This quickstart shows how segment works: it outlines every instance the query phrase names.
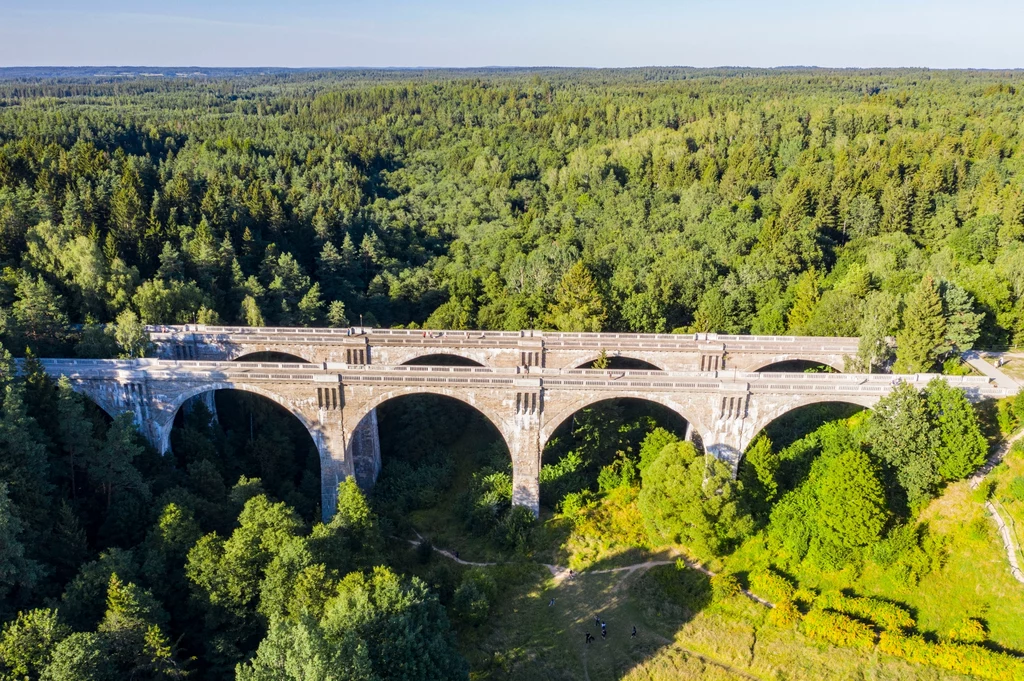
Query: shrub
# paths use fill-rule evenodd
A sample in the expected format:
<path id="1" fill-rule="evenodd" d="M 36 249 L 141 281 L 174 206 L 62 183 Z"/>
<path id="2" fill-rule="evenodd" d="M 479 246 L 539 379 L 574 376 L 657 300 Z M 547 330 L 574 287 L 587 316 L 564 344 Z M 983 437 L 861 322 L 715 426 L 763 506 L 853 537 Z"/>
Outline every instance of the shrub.
<path id="1" fill-rule="evenodd" d="M 996 402 L 996 419 L 1001 435 L 1009 435 L 1015 431 L 1020 422 L 1021 417 L 1015 408 L 1015 398 L 1005 398 Z"/>
<path id="2" fill-rule="evenodd" d="M 969 366 L 964 363 L 959 357 L 951 357 L 943 362 L 942 367 L 942 374 L 953 376 L 964 376 L 971 375 L 972 371 Z"/>
<path id="3" fill-rule="evenodd" d="M 810 638 L 827 642 L 839 646 L 846 646 L 864 649 L 869 649 L 873 647 L 875 640 L 875 633 L 869 625 L 857 621 L 840 613 L 823 610 L 813 610 L 803 617 L 801 624 L 801 630 Z"/>
<path id="4" fill-rule="evenodd" d="M 906 609 L 898 605 L 880 599 L 869 597 L 853 597 L 834 591 L 825 593 L 818 599 L 817 607 L 852 616 L 864 620 L 869 620 L 881 629 L 891 631 L 899 631 L 913 628 L 916 624 L 915 620 Z"/>
<path id="5" fill-rule="evenodd" d="M 1004 653 L 993 651 L 978 645 L 952 642 L 932 644 L 917 636 L 908 636 L 891 632 L 883 632 L 879 638 L 879 650 L 890 655 L 903 658 L 912 663 L 932 665 L 962 674 L 975 676 L 993 681 L 1014 681 L 1024 678 L 1024 660 Z"/>
<path id="6" fill-rule="evenodd" d="M 796 590 L 793 597 L 794 602 L 805 606 L 805 610 L 809 608 L 814 604 L 818 597 L 818 593 L 815 589 L 801 587 Z"/>
<path id="7" fill-rule="evenodd" d="M 573 450 L 566 453 L 556 463 L 542 465 L 539 477 L 540 491 L 542 502 L 553 507 L 560 499 L 571 493 L 577 492 L 589 486 L 588 480 L 584 471 L 583 459 L 577 451 Z"/>
<path id="8" fill-rule="evenodd" d="M 993 479 L 987 479 L 982 481 L 976 489 L 972 493 L 972 498 L 976 501 L 983 504 L 988 501 L 991 497 L 996 485 L 996 481 Z"/>
<path id="9" fill-rule="evenodd" d="M 570 492 L 563 497 L 559 505 L 559 510 L 562 515 L 573 520 L 574 522 L 580 519 L 584 511 L 591 507 L 595 502 L 594 494 L 589 490 L 584 490 L 577 492 Z"/>
<path id="10" fill-rule="evenodd" d="M 1018 476 L 1011 480 L 1008 486 L 1008 491 L 1013 498 L 1019 501 L 1024 501 L 1024 476 Z"/>
<path id="11" fill-rule="evenodd" d="M 989 539 L 991 535 L 989 522 L 984 518 L 980 517 L 972 520 L 969 524 L 967 529 L 969 538 L 978 541 L 985 541 Z"/>
<path id="12" fill-rule="evenodd" d="M 947 538 L 943 536 L 936 537 L 928 533 L 926 524 L 915 525 L 901 525 L 893 529 L 888 536 L 873 547 L 872 558 L 881 566 L 888 569 L 895 580 L 906 586 L 915 586 L 923 576 L 941 567 L 945 561 Z"/>
<path id="13" fill-rule="evenodd" d="M 416 547 L 416 553 L 418 561 L 423 564 L 429 563 L 433 556 L 433 547 L 430 540 L 425 538 L 420 540 Z"/>
<path id="14" fill-rule="evenodd" d="M 948 633 L 947 638 L 951 641 L 963 643 L 983 643 L 987 638 L 987 632 L 982 622 L 974 618 L 966 618 L 958 626 L 954 628 Z"/>
<path id="15" fill-rule="evenodd" d="M 598 477 L 598 487 L 601 492 L 607 492 L 625 486 L 633 486 L 639 483 L 639 472 L 633 460 L 625 456 L 620 451 L 620 456 L 600 470 Z"/>
<path id="16" fill-rule="evenodd" d="M 655 572 L 653 576 L 663 592 L 665 599 L 691 613 L 696 613 L 702 610 L 711 602 L 713 594 L 710 578 L 704 573 L 688 566 L 683 561 L 677 561 L 675 568 L 664 568 Z"/>
<path id="17" fill-rule="evenodd" d="M 711 587 L 714 600 L 723 600 L 738 595 L 742 591 L 741 586 L 735 575 L 724 573 L 711 577 Z"/>
<path id="18" fill-rule="evenodd" d="M 767 619 L 769 623 L 777 627 L 784 628 L 789 627 L 801 620 L 801 616 L 799 611 L 793 602 L 788 600 L 777 603 L 769 612 Z"/>
<path id="19" fill-rule="evenodd" d="M 755 573 L 751 579 L 751 590 L 761 597 L 777 605 L 784 602 L 792 601 L 796 590 L 791 581 L 769 567 L 763 571 Z"/>
<path id="20" fill-rule="evenodd" d="M 490 608 L 497 595 L 497 585 L 494 579 L 485 571 L 478 569 L 471 569 L 465 573 L 461 582 L 455 591 L 452 601 L 454 615 L 464 622 L 475 626 L 484 622 L 489 614 Z"/>
<path id="21" fill-rule="evenodd" d="M 536 519 L 530 509 L 520 506 L 514 506 L 504 514 L 495 529 L 495 539 L 503 548 L 521 551 L 526 548 Z"/>

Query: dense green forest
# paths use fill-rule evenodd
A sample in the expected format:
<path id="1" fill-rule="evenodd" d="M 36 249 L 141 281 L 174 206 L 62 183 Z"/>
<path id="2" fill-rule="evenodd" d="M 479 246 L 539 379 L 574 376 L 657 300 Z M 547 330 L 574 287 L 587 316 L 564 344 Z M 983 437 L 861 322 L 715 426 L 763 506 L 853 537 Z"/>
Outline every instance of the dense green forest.
<path id="1" fill-rule="evenodd" d="M 955 346 L 1020 344 L 1024 328 L 1024 190 L 1021 177 L 1020 74 L 901 71 L 656 71 L 328 72 L 212 80 L 16 80 L 0 82 L 0 294 L 5 344 L 19 352 L 28 344 L 45 353 L 74 350 L 64 324 L 114 321 L 122 313 L 144 321 L 287 325 L 364 323 L 466 328 L 668 331 L 676 330 L 866 336 L 864 365 L 885 363 L 877 339 L 900 332 L 908 300 L 927 274 L 950 331 L 934 330 L 910 365 L 931 364 Z M 98 353 L 95 336 L 78 353 Z M 920 314 L 936 314 L 932 299 Z"/>
<path id="2" fill-rule="evenodd" d="M 938 379 L 922 393 L 903 385 L 869 414 L 812 407 L 776 423 L 748 449 L 738 476 L 682 439 L 686 423 L 639 400 L 603 403 L 577 413 L 552 438 L 541 469 L 541 519 L 511 505 L 510 458 L 491 426 L 470 408 L 431 398 L 403 398 L 380 408 L 383 469 L 372 492 L 343 482 L 336 517 L 320 523 L 319 460 L 308 434 L 291 416 L 261 398 L 221 390 L 214 415 L 198 404 L 178 415 L 169 456 L 161 457 L 139 437 L 127 415 L 112 419 L 61 382 L 46 379 L 34 356 L 135 357 L 147 351 L 141 324 L 194 322 L 254 325 L 369 325 L 446 328 L 749 332 L 861 336 L 851 370 L 956 371 L 959 350 L 1024 343 L 1024 74 L 990 72 L 652 69 L 647 70 L 231 72 L 178 79 L 14 76 L 0 82 L 0 552 L 0 679 L 318 679 L 579 678 L 578 656 L 608 663 L 591 678 L 740 678 L 662 671 L 678 635 L 686 650 L 762 678 L 822 678 L 813 668 L 770 658 L 774 638 L 807 661 L 828 643 L 832 662 L 871 678 L 1014 678 L 1024 646 L 1023 597 L 971 562 L 979 555 L 1005 569 L 980 503 L 1024 504 L 1024 478 L 1001 470 L 974 494 L 963 480 L 1024 421 L 1024 397 L 976 406 Z M 565 582 L 540 565 L 612 569 L 666 555 L 710 565 L 714 579 L 679 562 L 598 590 L 600 572 Z M 641 623 L 643 642 L 582 649 L 582 626 L 600 606 Z M 705 625 L 717 642 L 749 650 L 741 660 L 687 632 Z M 436 553 L 433 543 L 495 566 L 463 566 Z M 741 587 L 777 604 L 767 616 Z M 564 621 L 563 600 L 582 609 Z M 29 358 L 19 374 L 11 355 Z"/>

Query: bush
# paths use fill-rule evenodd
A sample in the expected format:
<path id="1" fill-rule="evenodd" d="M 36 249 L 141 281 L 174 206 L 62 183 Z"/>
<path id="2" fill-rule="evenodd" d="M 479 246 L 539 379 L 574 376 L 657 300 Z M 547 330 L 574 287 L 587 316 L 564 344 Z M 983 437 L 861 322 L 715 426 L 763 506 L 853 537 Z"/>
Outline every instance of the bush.
<path id="1" fill-rule="evenodd" d="M 852 616 L 864 620 L 869 620 L 881 629 L 891 631 L 900 631 L 910 629 L 916 626 L 916 622 L 906 609 L 898 605 L 880 599 L 869 597 L 853 597 L 835 591 L 823 593 L 817 602 L 817 607 Z"/>
<path id="2" fill-rule="evenodd" d="M 796 590 L 791 581 L 769 567 L 763 571 L 755 573 L 751 579 L 751 590 L 760 597 L 777 605 L 786 602 L 792 601 Z"/>
<path id="3" fill-rule="evenodd" d="M 767 619 L 769 623 L 777 627 L 784 628 L 790 627 L 801 619 L 800 613 L 793 602 L 788 600 L 776 603 L 774 607 L 769 611 Z"/>
<path id="4" fill-rule="evenodd" d="M 1016 501 L 1024 501 L 1024 476 L 1018 476 L 1011 480 L 1008 486 L 1009 493 Z"/>
<path id="5" fill-rule="evenodd" d="M 1022 416 L 1018 412 L 1016 408 L 1016 401 L 1020 398 L 1019 394 L 1017 398 L 1005 398 L 996 402 L 996 420 L 1001 434 L 1005 436 L 1013 433 L 1021 422 Z"/>
<path id="6" fill-rule="evenodd" d="M 951 357 L 943 362 L 942 367 L 942 374 L 952 376 L 967 376 L 972 374 L 972 369 L 958 357 Z"/>
<path id="7" fill-rule="evenodd" d="M 993 681 L 1015 681 L 1024 678 L 1024 659 L 993 651 L 978 645 L 952 642 L 932 644 L 917 636 L 908 636 L 891 632 L 883 632 L 879 638 L 879 650 L 890 655 L 903 658 L 912 663 L 932 665 L 962 674 L 975 676 Z"/>
<path id="8" fill-rule="evenodd" d="M 801 624 L 801 630 L 810 638 L 827 642 L 839 646 L 846 646 L 864 649 L 871 649 L 875 641 L 875 633 L 869 625 L 857 621 L 840 613 L 823 610 L 813 610 L 803 617 Z"/>
<path id="9" fill-rule="evenodd" d="M 584 467 L 582 457 L 577 451 L 569 451 L 556 463 L 542 465 L 539 478 L 541 501 L 552 508 L 568 494 L 576 493 L 590 486 Z"/>
<path id="10" fill-rule="evenodd" d="M 675 567 L 666 566 L 653 572 L 653 576 L 663 592 L 665 599 L 693 614 L 701 611 L 711 602 L 713 595 L 713 589 L 710 578 L 704 573 L 688 566 L 683 561 L 678 561 Z"/>
<path id="11" fill-rule="evenodd" d="M 888 569 L 894 579 L 905 586 L 915 586 L 922 577 L 939 568 L 944 564 L 948 539 L 944 537 L 935 537 L 928 533 L 926 524 L 915 525 L 901 525 L 893 529 L 888 536 L 873 547 L 872 558 L 881 566 Z"/>
<path id="12" fill-rule="evenodd" d="M 979 503 L 983 504 L 990 499 L 994 491 L 997 482 L 993 479 L 984 479 L 972 493 L 972 498 Z"/>
<path id="13" fill-rule="evenodd" d="M 629 458 L 620 453 L 620 457 L 600 470 L 598 477 L 598 486 L 600 491 L 606 493 L 623 486 L 636 486 L 639 482 L 639 472 L 635 463 Z"/>
<path id="14" fill-rule="evenodd" d="M 717 601 L 726 599 L 738 595 L 742 590 L 740 583 L 734 575 L 725 573 L 721 573 L 712 577 L 710 581 L 712 590 L 713 599 Z"/>
<path id="15" fill-rule="evenodd" d="M 471 569 L 465 573 L 461 582 L 455 591 L 452 601 L 453 612 L 457 618 L 468 624 L 476 626 L 486 621 L 490 608 L 498 593 L 496 581 L 487 573 L 479 569 Z"/>
<path id="16" fill-rule="evenodd" d="M 494 530 L 494 537 L 498 544 L 504 548 L 520 551 L 525 550 L 530 538 L 536 519 L 530 509 L 520 506 L 513 506 L 505 512 Z"/>
<path id="17" fill-rule="evenodd" d="M 430 540 L 425 538 L 420 540 L 416 547 L 416 553 L 418 561 L 422 564 L 430 562 L 433 557 L 433 547 Z"/>
<path id="18" fill-rule="evenodd" d="M 577 492 L 570 492 L 563 497 L 559 505 L 559 512 L 564 516 L 571 519 L 575 522 L 581 518 L 584 511 L 593 506 L 595 502 L 595 495 L 589 490 L 584 490 Z"/>
<path id="19" fill-rule="evenodd" d="M 987 541 L 991 536 L 990 523 L 984 518 L 980 517 L 972 520 L 968 526 L 968 536 L 972 539 L 978 541 Z"/>
<path id="20" fill-rule="evenodd" d="M 978 643 L 983 643 L 987 638 L 987 632 L 983 623 L 977 619 L 973 618 L 966 618 L 956 627 L 949 632 L 947 637 L 950 641 L 973 644 Z"/>

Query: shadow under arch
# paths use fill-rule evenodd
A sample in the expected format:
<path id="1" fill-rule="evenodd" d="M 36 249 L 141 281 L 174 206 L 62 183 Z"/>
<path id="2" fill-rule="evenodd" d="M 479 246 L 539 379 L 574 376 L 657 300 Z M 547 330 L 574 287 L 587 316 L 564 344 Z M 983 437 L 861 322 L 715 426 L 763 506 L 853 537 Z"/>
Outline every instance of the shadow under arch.
<path id="1" fill-rule="evenodd" d="M 291 407 L 283 397 L 258 385 L 233 382 L 217 382 L 187 389 L 175 400 L 173 413 L 159 432 L 163 453 L 174 458 L 179 466 L 187 467 L 194 457 L 207 458 L 215 452 L 214 464 L 229 488 L 242 475 L 251 478 L 260 478 L 267 492 L 291 505 L 305 517 L 318 520 L 322 514 L 315 509 L 327 507 L 321 483 L 328 460 L 323 443 L 324 436 L 318 423 L 311 421 L 309 416 Z M 190 405 L 203 404 L 200 413 L 205 417 L 197 421 Z"/>
<path id="2" fill-rule="evenodd" d="M 307 364 L 312 363 L 307 360 L 297 355 L 283 352 L 273 351 L 255 351 L 232 358 L 231 361 L 240 362 L 255 362 L 278 363 L 296 363 Z"/>
<path id="3" fill-rule="evenodd" d="M 402 363 L 403 366 L 455 366 L 481 367 L 486 366 L 479 362 L 454 353 L 439 352 L 429 354 L 415 357 Z"/>
<path id="4" fill-rule="evenodd" d="M 793 489 L 809 474 L 811 465 L 822 450 L 821 442 L 809 441 L 806 446 L 792 447 L 797 443 L 829 423 L 845 420 L 872 408 L 873 404 L 867 399 L 847 398 L 830 396 L 825 398 L 812 398 L 776 416 L 766 424 L 754 435 L 737 463 L 736 474 L 742 477 L 750 446 L 761 436 L 767 437 L 772 443 L 772 448 L 776 454 L 781 454 L 777 477 L 782 492 Z M 850 444 L 854 444 L 852 432 Z"/>
<path id="5" fill-rule="evenodd" d="M 638 370 L 663 371 L 663 368 L 647 361 L 627 356 L 617 355 L 606 355 L 607 364 L 606 368 L 613 370 Z M 597 368 L 593 365 L 602 358 L 600 355 L 591 358 L 575 367 L 579 369 L 590 369 Z"/>
<path id="6" fill-rule="evenodd" d="M 628 453 L 627 458 L 635 462 L 639 459 L 641 443 L 654 428 L 663 428 L 682 440 L 690 433 L 699 449 L 703 449 L 696 434 L 698 428 L 677 405 L 670 405 L 648 396 L 599 396 L 595 398 L 580 400 L 562 409 L 542 426 L 541 465 L 550 467 L 547 474 L 541 474 L 541 505 L 553 509 L 567 493 L 596 488 L 600 471 L 610 465 L 619 467 L 627 465 L 616 463 L 623 453 Z M 580 460 L 567 466 L 562 463 L 572 451 L 580 456 Z"/>
<path id="7" fill-rule="evenodd" d="M 500 413 L 483 404 L 473 402 L 455 390 L 426 386 L 412 386 L 408 388 L 395 390 L 379 395 L 364 405 L 364 411 L 352 433 L 346 446 L 346 457 L 351 459 L 356 480 L 362 489 L 369 489 L 374 485 L 382 469 L 383 460 L 395 439 L 414 443 L 418 447 L 429 447 L 435 445 L 429 434 L 435 430 L 433 423 L 426 423 L 427 437 L 421 432 L 416 432 L 416 423 L 410 421 L 411 417 L 397 420 L 387 413 L 403 403 L 431 401 L 450 406 L 456 405 L 462 413 L 462 418 L 450 428 L 453 435 L 463 431 L 474 414 L 487 424 L 502 447 L 510 463 L 512 461 L 507 433 L 508 426 Z"/>
<path id="8" fill-rule="evenodd" d="M 775 361 L 774 360 L 760 367 L 750 370 L 753 372 L 778 372 L 783 373 L 787 372 L 798 373 L 843 373 L 843 367 L 838 367 L 826 362 L 807 359 L 794 358 Z"/>

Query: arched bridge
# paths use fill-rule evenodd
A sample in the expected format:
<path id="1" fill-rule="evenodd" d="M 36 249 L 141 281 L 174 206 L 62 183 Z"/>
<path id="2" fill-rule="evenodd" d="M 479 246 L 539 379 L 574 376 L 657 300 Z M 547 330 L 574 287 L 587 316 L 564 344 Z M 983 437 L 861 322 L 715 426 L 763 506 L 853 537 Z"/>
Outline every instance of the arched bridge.
<path id="1" fill-rule="evenodd" d="M 187 325 L 147 327 L 161 358 L 185 360 L 235 360 L 252 354 L 269 352 L 290 355 L 311 363 L 338 362 L 353 365 L 398 366 L 431 355 L 452 355 L 485 367 L 578 368 L 596 360 L 603 352 L 612 362 L 620 358 L 642 362 L 654 368 L 671 371 L 711 371 L 727 369 L 755 371 L 774 364 L 797 361 L 823 365 L 842 371 L 845 357 L 856 354 L 858 339 L 784 336 L 751 336 L 712 334 L 565 333 L 534 331 L 437 331 L 354 328 L 295 328 Z"/>
<path id="2" fill-rule="evenodd" d="M 50 376 L 67 375 L 77 391 L 85 393 L 111 414 L 131 411 L 141 431 L 160 452 L 167 451 L 174 415 L 186 400 L 220 388 L 255 392 L 285 407 L 305 425 L 316 443 L 321 460 L 324 517 L 333 515 L 337 483 L 352 474 L 365 483 L 373 480 L 379 467 L 379 448 L 376 444 L 375 409 L 387 400 L 407 394 L 428 393 L 450 396 L 473 406 L 492 422 L 507 444 L 512 457 L 514 502 L 538 511 L 541 452 L 556 428 L 578 410 L 609 398 L 638 398 L 659 403 L 682 416 L 700 437 L 707 451 L 737 468 L 742 451 L 762 428 L 786 412 L 808 404 L 840 401 L 871 407 L 901 380 L 922 388 L 934 375 L 875 375 L 709 371 L 635 371 L 512 367 L 373 366 L 326 362 L 318 364 L 160 360 L 40 360 Z M 973 401 L 1010 394 L 983 377 L 945 377 L 953 385 L 962 388 Z"/>

